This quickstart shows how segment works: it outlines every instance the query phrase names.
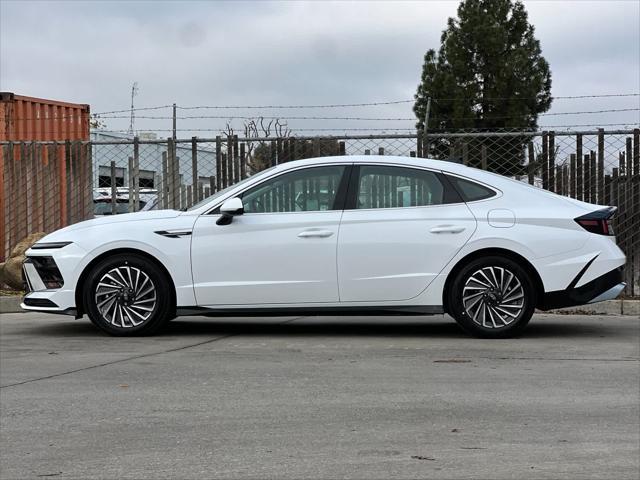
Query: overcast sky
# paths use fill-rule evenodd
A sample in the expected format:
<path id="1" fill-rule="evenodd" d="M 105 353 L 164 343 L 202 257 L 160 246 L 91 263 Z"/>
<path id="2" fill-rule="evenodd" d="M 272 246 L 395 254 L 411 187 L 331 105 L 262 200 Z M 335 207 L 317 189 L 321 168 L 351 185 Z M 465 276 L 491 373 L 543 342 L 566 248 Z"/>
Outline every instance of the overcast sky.
<path id="1" fill-rule="evenodd" d="M 93 113 L 129 108 L 131 84 L 138 81 L 137 108 L 175 103 L 182 106 L 221 105 L 279 105 L 377 102 L 412 99 L 419 79 L 424 51 L 439 47 L 439 38 L 449 16 L 455 16 L 458 1 L 400 2 L 236 2 L 14 1 L 0 0 L 0 90 L 24 95 L 90 104 Z M 640 92 L 640 1 L 525 1 L 525 5 L 552 70 L 554 96 L 629 93 Z M 208 115 L 351 116 L 412 118 L 411 103 L 377 107 L 315 110 L 180 110 L 179 115 Z M 541 117 L 540 125 L 640 123 L 638 111 Z M 640 97 L 555 101 L 550 113 L 640 107 Z M 414 120 L 373 122 L 338 120 L 315 121 L 289 120 L 292 129 L 309 128 L 413 128 Z M 217 130 L 225 125 L 225 119 L 184 119 L 177 122 L 183 136 L 208 134 L 189 130 L 202 127 Z M 137 130 L 171 129 L 171 121 L 137 118 Z M 105 119 L 109 129 L 127 129 L 129 119 Z M 145 113 L 160 116 L 170 115 L 170 108 Z"/>

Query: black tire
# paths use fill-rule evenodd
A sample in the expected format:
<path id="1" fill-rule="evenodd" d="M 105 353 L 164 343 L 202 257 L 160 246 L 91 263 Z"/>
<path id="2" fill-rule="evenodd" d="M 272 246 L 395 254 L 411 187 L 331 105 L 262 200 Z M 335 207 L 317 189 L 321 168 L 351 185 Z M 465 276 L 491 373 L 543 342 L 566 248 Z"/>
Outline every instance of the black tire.
<path id="1" fill-rule="evenodd" d="M 154 334 L 164 327 L 174 316 L 175 308 L 171 284 L 164 271 L 153 262 L 143 256 L 128 253 L 110 256 L 97 263 L 87 275 L 83 295 L 84 308 L 90 319 L 97 327 L 113 336 L 137 336 Z M 130 272 L 132 280 L 128 281 Z M 149 288 L 154 289 L 149 293 Z"/>
<path id="2" fill-rule="evenodd" d="M 536 302 L 536 290 L 533 282 L 526 270 L 513 260 L 498 256 L 490 256 L 471 261 L 458 271 L 449 288 L 448 295 L 448 311 L 461 327 L 471 335 L 482 338 L 507 338 L 516 336 L 522 332 L 533 315 Z"/>

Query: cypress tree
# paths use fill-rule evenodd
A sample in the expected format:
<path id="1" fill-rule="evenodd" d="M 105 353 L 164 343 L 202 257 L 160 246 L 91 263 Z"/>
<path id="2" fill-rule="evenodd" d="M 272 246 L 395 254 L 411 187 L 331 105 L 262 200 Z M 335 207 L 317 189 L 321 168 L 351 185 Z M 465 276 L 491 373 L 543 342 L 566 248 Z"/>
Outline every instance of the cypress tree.
<path id="1" fill-rule="evenodd" d="M 459 156 L 460 142 L 436 136 L 438 132 L 466 129 L 485 131 L 506 129 L 536 130 L 539 115 L 551 107 L 551 75 L 549 65 L 542 55 L 540 43 L 536 38 L 524 6 L 520 1 L 504 0 L 462 0 L 457 11 L 457 18 L 449 18 L 441 37 L 441 45 L 438 52 L 430 48 L 425 54 L 421 80 L 415 96 L 414 112 L 417 118 L 417 128 L 423 130 L 428 96 L 432 98 L 428 130 L 434 137 L 429 143 L 428 156 L 439 158 Z M 504 174 L 519 174 L 524 159 L 523 150 L 525 137 L 483 138 L 467 139 L 470 164 L 480 165 L 480 152 L 483 145 L 487 148 L 489 169 Z"/>

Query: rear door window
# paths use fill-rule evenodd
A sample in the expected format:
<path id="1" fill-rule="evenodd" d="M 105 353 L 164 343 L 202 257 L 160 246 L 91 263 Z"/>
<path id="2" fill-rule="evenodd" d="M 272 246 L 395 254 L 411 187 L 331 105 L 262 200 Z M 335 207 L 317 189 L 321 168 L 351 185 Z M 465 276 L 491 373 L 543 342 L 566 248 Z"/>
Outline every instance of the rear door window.
<path id="1" fill-rule="evenodd" d="M 356 209 L 369 209 L 409 207 L 437 205 L 448 203 L 445 199 L 445 189 L 436 173 L 424 170 L 402 167 L 379 165 L 364 165 L 360 167 L 357 196 Z"/>

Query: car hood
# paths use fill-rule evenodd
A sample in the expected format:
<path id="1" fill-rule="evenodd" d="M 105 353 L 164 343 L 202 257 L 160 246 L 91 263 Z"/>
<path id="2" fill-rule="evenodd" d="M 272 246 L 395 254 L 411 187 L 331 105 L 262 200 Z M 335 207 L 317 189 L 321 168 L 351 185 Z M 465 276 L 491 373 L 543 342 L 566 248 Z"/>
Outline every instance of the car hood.
<path id="1" fill-rule="evenodd" d="M 42 242 L 51 241 L 56 241 L 62 235 L 84 229 L 96 227 L 111 224 L 117 224 L 121 223 L 174 218 L 180 215 L 182 212 L 175 210 L 154 210 L 152 211 L 146 211 L 124 214 L 105 216 L 73 224 L 56 231 L 46 236 L 41 240 Z"/>

